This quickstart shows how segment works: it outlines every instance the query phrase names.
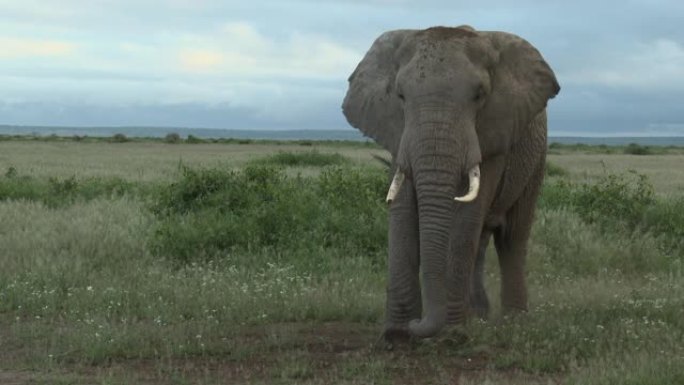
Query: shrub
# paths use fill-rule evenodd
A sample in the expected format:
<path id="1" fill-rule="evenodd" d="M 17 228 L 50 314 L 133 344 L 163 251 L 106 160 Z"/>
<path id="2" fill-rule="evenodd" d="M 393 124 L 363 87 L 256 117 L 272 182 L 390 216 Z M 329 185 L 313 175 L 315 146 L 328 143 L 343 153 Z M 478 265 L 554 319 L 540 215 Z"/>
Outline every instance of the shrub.
<path id="1" fill-rule="evenodd" d="M 176 144 L 181 142 L 181 138 L 179 134 L 175 132 L 173 132 L 167 134 L 164 139 L 164 142 L 172 144 Z"/>
<path id="2" fill-rule="evenodd" d="M 664 234 L 668 236 L 665 241 L 667 246 L 670 250 L 677 251 L 684 254 L 684 198 L 680 197 L 678 198 L 665 201 L 658 201 L 654 204 L 646 208 L 643 215 L 643 222 L 642 226 L 657 234 Z"/>
<path id="3" fill-rule="evenodd" d="M 186 144 L 187 143 L 193 144 L 204 143 L 204 140 L 200 138 L 193 135 L 188 135 L 186 140 Z"/>
<path id="4" fill-rule="evenodd" d="M 561 177 L 567 176 L 569 173 L 567 170 L 555 164 L 548 161 L 547 160 L 545 168 L 545 172 L 546 176 L 552 177 L 556 176 Z"/>
<path id="5" fill-rule="evenodd" d="M 617 175 L 611 174 L 604 177 L 594 184 L 584 184 L 578 185 L 567 182 L 560 181 L 552 185 L 545 186 L 540 202 L 541 206 L 549 206 L 553 208 L 564 207 L 572 208 L 576 212 L 587 222 L 592 223 L 604 221 L 612 221 L 618 219 L 635 226 L 640 221 L 646 207 L 654 203 L 654 192 L 652 186 L 645 175 L 633 173 L 631 179 L 626 175 Z"/>
<path id="6" fill-rule="evenodd" d="M 538 205 L 544 208 L 567 208 L 577 213 L 586 223 L 595 223 L 607 230 L 621 229 L 628 232 L 635 231 L 650 232 L 657 236 L 662 236 L 660 240 L 662 246 L 680 255 L 684 254 L 684 199 L 657 200 L 653 188 L 646 176 L 632 172 L 624 175 L 607 175 L 594 184 L 575 184 L 562 180 L 544 186 Z"/>
<path id="7" fill-rule="evenodd" d="M 14 167 L 10 167 L 5 174 L 4 178 L 0 178 L 0 201 L 5 200 L 17 200 L 21 199 L 30 200 L 41 200 L 45 198 L 47 194 L 47 188 L 45 183 L 39 183 L 31 178 L 29 177 L 18 175 L 17 171 Z"/>
<path id="8" fill-rule="evenodd" d="M 71 204 L 80 200 L 88 201 L 100 197 L 117 197 L 132 193 L 142 193 L 143 188 L 120 178 L 100 178 L 96 177 L 79 180 L 74 176 L 63 178 L 52 177 L 45 180 L 19 175 L 15 168 L 10 167 L 4 178 L 0 178 L 0 200 L 20 200 L 39 201 L 51 207 L 59 207 Z"/>
<path id="9" fill-rule="evenodd" d="M 130 141 L 130 140 L 125 134 L 121 133 L 118 133 L 113 135 L 110 141 L 116 143 L 122 143 Z"/>
<path id="10" fill-rule="evenodd" d="M 624 150 L 625 155 L 626 154 L 637 155 L 651 155 L 654 153 L 652 149 L 650 147 L 646 146 L 642 146 L 636 143 L 630 143 Z"/>
<path id="11" fill-rule="evenodd" d="M 652 186 L 645 175 L 634 173 L 635 179 L 631 180 L 621 175 L 608 175 L 595 184 L 591 185 L 584 185 L 577 197 L 577 204 L 576 211 L 591 223 L 609 218 L 617 218 L 622 219 L 634 225 L 640 222 L 645 208 L 654 202 L 654 191 Z"/>
<path id="12" fill-rule="evenodd" d="M 340 165 L 348 162 L 347 158 L 338 153 L 322 153 L 316 150 L 314 150 L 307 152 L 281 152 L 253 161 L 253 163 L 259 164 L 279 166 L 296 167 L 310 166 L 319 167 L 335 165 Z"/>
<path id="13" fill-rule="evenodd" d="M 9 166 L 5 174 L 5 177 L 8 178 L 12 178 L 16 177 L 18 173 L 16 168 L 12 166 Z"/>
<path id="14" fill-rule="evenodd" d="M 215 169 L 194 170 L 184 167 L 180 180 L 164 188 L 151 208 L 160 221 L 151 242 L 154 252 L 182 263 L 211 258 L 235 251 L 252 251 L 271 248 L 275 250 L 310 250 L 299 254 L 309 259 L 302 263 L 315 263 L 316 250 L 334 247 L 349 255 L 374 255 L 386 247 L 386 225 L 385 206 L 382 200 L 386 176 L 380 172 L 338 167 L 325 169 L 319 178 L 287 177 L 281 168 L 269 165 L 253 164 L 238 172 Z"/>

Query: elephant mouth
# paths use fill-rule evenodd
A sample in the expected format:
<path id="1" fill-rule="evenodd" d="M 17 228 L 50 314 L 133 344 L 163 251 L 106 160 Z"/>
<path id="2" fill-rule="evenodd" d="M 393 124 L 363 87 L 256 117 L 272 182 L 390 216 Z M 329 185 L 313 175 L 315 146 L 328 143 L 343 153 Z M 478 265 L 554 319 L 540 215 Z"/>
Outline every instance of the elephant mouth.
<path id="1" fill-rule="evenodd" d="M 477 198 L 479 192 L 480 182 L 480 167 L 478 163 L 470 169 L 468 173 L 469 185 L 468 191 L 465 195 L 455 197 L 453 200 L 464 203 L 471 202 Z M 386 199 L 387 204 L 391 204 L 395 200 L 401 186 L 405 179 L 405 174 L 399 169 L 397 169 L 390 185 Z"/>

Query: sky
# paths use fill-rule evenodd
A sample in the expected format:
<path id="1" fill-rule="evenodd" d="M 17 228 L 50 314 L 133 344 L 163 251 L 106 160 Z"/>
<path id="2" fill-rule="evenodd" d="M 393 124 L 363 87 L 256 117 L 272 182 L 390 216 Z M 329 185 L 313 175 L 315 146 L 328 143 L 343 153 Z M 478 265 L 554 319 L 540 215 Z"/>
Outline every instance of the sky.
<path id="1" fill-rule="evenodd" d="M 339 108 L 347 89 L 347 79 L 374 40 L 386 30 L 468 24 L 480 30 L 497 30 L 515 33 L 536 45 L 554 71 L 562 88 L 560 94 L 549 102 L 549 127 L 551 135 L 684 136 L 684 0 L 564 1 L 356 0 L 240 0 L 0 0 L 0 124 L 79 126 L 148 126 L 244 129 L 350 129 Z"/>

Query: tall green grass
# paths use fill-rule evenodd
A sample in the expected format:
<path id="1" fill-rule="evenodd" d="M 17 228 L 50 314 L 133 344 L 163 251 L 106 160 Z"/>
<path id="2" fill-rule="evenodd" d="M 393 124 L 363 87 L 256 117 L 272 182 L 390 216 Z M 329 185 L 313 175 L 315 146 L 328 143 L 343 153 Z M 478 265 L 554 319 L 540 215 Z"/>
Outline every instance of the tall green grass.
<path id="1" fill-rule="evenodd" d="M 286 251 L 308 250 L 312 259 L 316 251 L 332 248 L 354 255 L 376 255 L 385 248 L 387 227 L 384 203 L 381 199 L 385 186 L 384 173 L 346 167 L 332 167 L 324 169 L 319 177 L 288 177 L 279 167 L 252 165 L 240 171 L 229 171 L 213 169 L 184 169 L 180 180 L 162 190 L 152 208 L 159 220 L 152 243 L 155 253 L 183 262 L 211 259 L 218 254 L 236 251 L 257 251 L 269 247 L 277 255 Z"/>
<path id="2" fill-rule="evenodd" d="M 0 179 L 0 201 L 7 200 L 20 200 L 39 201 L 50 207 L 70 205 L 78 201 L 87 201 L 102 197 L 107 198 L 112 198 L 130 195 L 144 195 L 154 190 L 153 186 L 133 183 L 118 177 L 92 177 L 78 179 L 74 176 L 63 178 L 50 177 L 46 179 L 38 178 L 23 174 L 14 167 L 10 167 Z"/>
<path id="3" fill-rule="evenodd" d="M 283 258 L 278 262 L 273 250 L 236 253 L 219 262 L 178 266 L 152 256 L 147 247 L 147 237 L 155 219 L 141 203 L 123 199 L 93 201 L 51 210 L 39 202 L 5 202 L 0 205 L 0 235 L 2 270 L 0 274 L 0 317 L 4 349 L 15 348 L 26 352 L 21 365 L 39 369 L 54 365 L 105 363 L 113 359 L 147 359 L 219 354 L 238 357 L 251 349 L 240 344 L 237 333 L 247 325 L 261 325 L 270 323 L 342 320 L 353 322 L 376 322 L 382 314 L 382 275 L 367 258 L 346 255 L 335 249 L 319 250 L 315 257 L 326 264 L 325 269 L 294 270 L 293 264 L 300 256 L 289 250 L 282 251 Z"/>
<path id="4" fill-rule="evenodd" d="M 363 168 L 347 163 L 323 166 L 320 173 L 305 177 L 286 172 L 287 162 L 254 162 L 243 169 L 181 168 L 178 177 L 155 187 L 107 177 L 40 179 L 9 168 L 0 177 L 0 318 L 3 366 L 37 370 L 69 370 L 84 364 L 90 372 L 128 363 L 157 362 L 162 369 L 156 374 L 167 382 L 179 361 L 206 362 L 213 360 L 235 363 L 260 381 L 325 383 L 341 379 L 361 383 L 393 383 L 397 373 L 409 373 L 433 382 L 448 382 L 447 369 L 475 361 L 505 384 L 528 383 L 510 378 L 521 371 L 543 383 L 561 378 L 579 384 L 655 383 L 677 384 L 684 374 L 684 290 L 681 236 L 684 204 L 676 198 L 666 200 L 655 196 L 648 180 L 636 174 L 607 176 L 593 184 L 569 183 L 558 170 L 544 187 L 529 246 L 528 265 L 530 312 L 512 317 L 502 316 L 495 307 L 492 322 L 473 321 L 463 328 L 469 337 L 455 345 L 437 339 L 421 342 L 415 349 L 398 355 L 367 352 L 380 333 L 385 296 L 387 234 L 386 172 L 377 168 Z M 496 305 L 499 280 L 493 257 L 488 259 L 486 281 L 492 301 Z M 334 336 L 331 346 L 320 333 L 331 322 L 349 324 L 346 334 Z M 305 332 L 288 332 L 294 323 L 308 327 Z M 365 342 L 343 351 L 349 338 Z M 187 373 L 179 375 L 178 382 L 192 382 Z M 416 359 L 428 362 L 427 369 L 416 366 Z M 269 369 L 253 369 L 256 360 Z"/>
<path id="5" fill-rule="evenodd" d="M 545 175 L 549 177 L 565 177 L 569 175 L 569 171 L 549 161 L 547 161 L 545 167 Z"/>
<path id="6" fill-rule="evenodd" d="M 663 246 L 671 252 L 681 256 L 684 249 L 684 198 L 659 199 L 655 196 L 653 187 L 644 175 L 633 172 L 621 175 L 609 174 L 592 184 L 579 184 L 561 180 L 545 185 L 539 204 L 543 208 L 565 208 L 575 212 L 587 223 L 595 223 L 608 232 L 619 232 L 623 234 L 636 231 L 649 233 L 661 238 Z"/>

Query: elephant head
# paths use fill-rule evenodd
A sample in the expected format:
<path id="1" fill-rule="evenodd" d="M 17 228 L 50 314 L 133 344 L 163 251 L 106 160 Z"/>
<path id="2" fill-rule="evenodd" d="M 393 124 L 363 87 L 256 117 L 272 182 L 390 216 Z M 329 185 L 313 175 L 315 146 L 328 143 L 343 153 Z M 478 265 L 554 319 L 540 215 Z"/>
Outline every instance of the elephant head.
<path id="1" fill-rule="evenodd" d="M 388 194 L 388 202 L 396 197 L 404 178 L 411 180 L 417 202 L 420 264 L 424 302 L 422 320 L 413 320 L 408 327 L 414 336 L 425 337 L 436 334 L 446 323 L 446 293 L 444 277 L 449 243 L 453 236 L 451 215 L 458 215 L 458 207 L 476 199 L 479 185 L 479 164 L 506 152 L 523 136 L 533 118 L 545 109 L 547 101 L 558 93 L 560 88 L 553 73 L 538 51 L 526 41 L 514 35 L 501 32 L 482 32 L 467 26 L 455 28 L 435 27 L 424 30 L 398 30 L 385 33 L 376 40 L 349 79 L 349 89 L 343 103 L 343 111 L 348 121 L 391 153 L 397 170 Z"/>

